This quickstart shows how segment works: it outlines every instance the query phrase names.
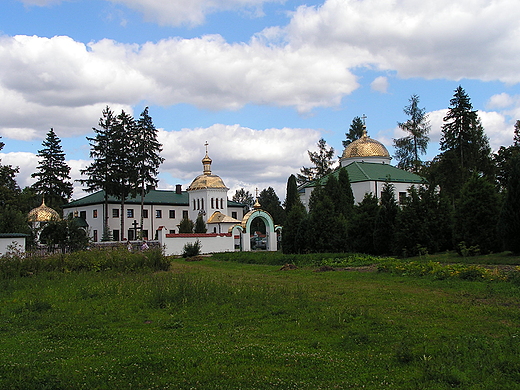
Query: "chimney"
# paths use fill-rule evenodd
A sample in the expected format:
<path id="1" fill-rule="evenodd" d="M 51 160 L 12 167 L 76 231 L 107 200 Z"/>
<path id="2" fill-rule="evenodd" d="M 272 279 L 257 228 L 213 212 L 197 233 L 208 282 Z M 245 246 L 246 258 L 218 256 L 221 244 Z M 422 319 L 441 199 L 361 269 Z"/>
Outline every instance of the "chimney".
<path id="1" fill-rule="evenodd" d="M 182 188 L 181 184 L 177 184 L 176 187 L 175 191 L 177 195 L 178 194 L 181 194 L 182 190 Z"/>

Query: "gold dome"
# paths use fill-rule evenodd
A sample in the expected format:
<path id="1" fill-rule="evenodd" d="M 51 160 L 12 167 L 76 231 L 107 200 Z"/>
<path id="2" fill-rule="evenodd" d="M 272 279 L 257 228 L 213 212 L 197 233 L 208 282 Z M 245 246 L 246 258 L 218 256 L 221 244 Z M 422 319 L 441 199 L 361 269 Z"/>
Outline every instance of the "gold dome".
<path id="1" fill-rule="evenodd" d="M 196 177 L 188 188 L 187 190 L 190 191 L 204 189 L 227 189 L 223 181 L 219 176 L 211 174 L 203 174 Z"/>
<path id="2" fill-rule="evenodd" d="M 225 185 L 222 179 L 217 175 L 211 174 L 211 166 L 212 160 L 209 158 L 207 150 L 207 141 L 206 143 L 206 154 L 202 160 L 203 168 L 203 174 L 196 177 L 188 188 L 187 191 L 199 190 L 204 189 L 228 189 Z"/>
<path id="3" fill-rule="evenodd" d="M 53 209 L 45 205 L 44 200 L 42 200 L 42 204 L 39 207 L 35 208 L 28 213 L 28 218 L 29 222 L 48 222 L 54 220 L 59 220 L 60 218 L 58 213 Z"/>
<path id="4" fill-rule="evenodd" d="M 367 134 L 365 129 L 362 137 L 348 145 L 343 152 L 342 159 L 354 158 L 371 157 L 382 157 L 389 158 L 390 154 L 384 145 L 378 141 L 370 138 Z"/>

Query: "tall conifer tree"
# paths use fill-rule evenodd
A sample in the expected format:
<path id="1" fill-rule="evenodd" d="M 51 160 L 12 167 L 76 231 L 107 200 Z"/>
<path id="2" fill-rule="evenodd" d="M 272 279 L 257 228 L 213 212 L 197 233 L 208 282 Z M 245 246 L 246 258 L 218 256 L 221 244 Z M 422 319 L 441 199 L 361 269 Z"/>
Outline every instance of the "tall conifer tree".
<path id="1" fill-rule="evenodd" d="M 297 181 L 301 184 L 319 179 L 332 172 L 332 167 L 334 163 L 333 159 L 334 157 L 334 148 L 328 148 L 325 140 L 322 137 L 318 142 L 318 151 L 314 152 L 308 151 L 308 153 L 310 160 L 313 165 L 312 167 L 301 167 L 301 173 L 297 175 Z"/>
<path id="2" fill-rule="evenodd" d="M 353 118 L 353 119 L 349 129 L 349 132 L 345 134 L 347 140 L 343 140 L 342 143 L 343 147 L 345 148 L 353 142 L 359 139 L 363 136 L 363 131 L 365 127 L 363 120 L 359 117 L 357 116 Z"/>
<path id="3" fill-rule="evenodd" d="M 41 195 L 45 198 L 48 206 L 59 209 L 71 198 L 73 191 L 72 183 L 70 180 L 70 168 L 65 161 L 65 154 L 62 149 L 61 142 L 52 128 L 51 128 L 42 144 L 43 148 L 38 151 L 39 163 L 37 167 L 37 171 L 30 176 L 37 179 L 32 187 Z"/>

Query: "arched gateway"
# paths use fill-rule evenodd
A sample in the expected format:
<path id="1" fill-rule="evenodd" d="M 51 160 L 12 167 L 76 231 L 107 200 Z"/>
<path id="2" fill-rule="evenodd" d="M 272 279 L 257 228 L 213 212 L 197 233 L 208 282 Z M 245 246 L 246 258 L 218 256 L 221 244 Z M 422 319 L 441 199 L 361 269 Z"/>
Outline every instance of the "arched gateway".
<path id="1" fill-rule="evenodd" d="M 251 245 L 250 241 L 251 231 L 251 224 L 254 219 L 259 218 L 264 222 L 266 229 L 266 251 L 277 251 L 277 234 L 281 232 L 281 226 L 274 226 L 274 221 L 270 214 L 267 211 L 260 209 L 260 205 L 257 200 L 254 206 L 254 209 L 248 212 L 243 218 L 241 223 L 234 226 L 230 229 L 230 231 L 234 237 L 240 236 L 240 251 L 251 251 Z"/>

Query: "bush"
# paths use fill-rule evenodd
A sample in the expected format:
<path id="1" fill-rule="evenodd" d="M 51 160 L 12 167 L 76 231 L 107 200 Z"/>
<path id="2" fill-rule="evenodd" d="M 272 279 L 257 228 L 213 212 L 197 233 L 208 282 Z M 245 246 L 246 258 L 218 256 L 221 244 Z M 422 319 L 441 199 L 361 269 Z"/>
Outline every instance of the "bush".
<path id="1" fill-rule="evenodd" d="M 186 243 L 183 248 L 183 250 L 182 257 L 185 258 L 197 256 L 201 254 L 201 250 L 202 246 L 200 240 L 197 239 L 194 243 Z"/>

